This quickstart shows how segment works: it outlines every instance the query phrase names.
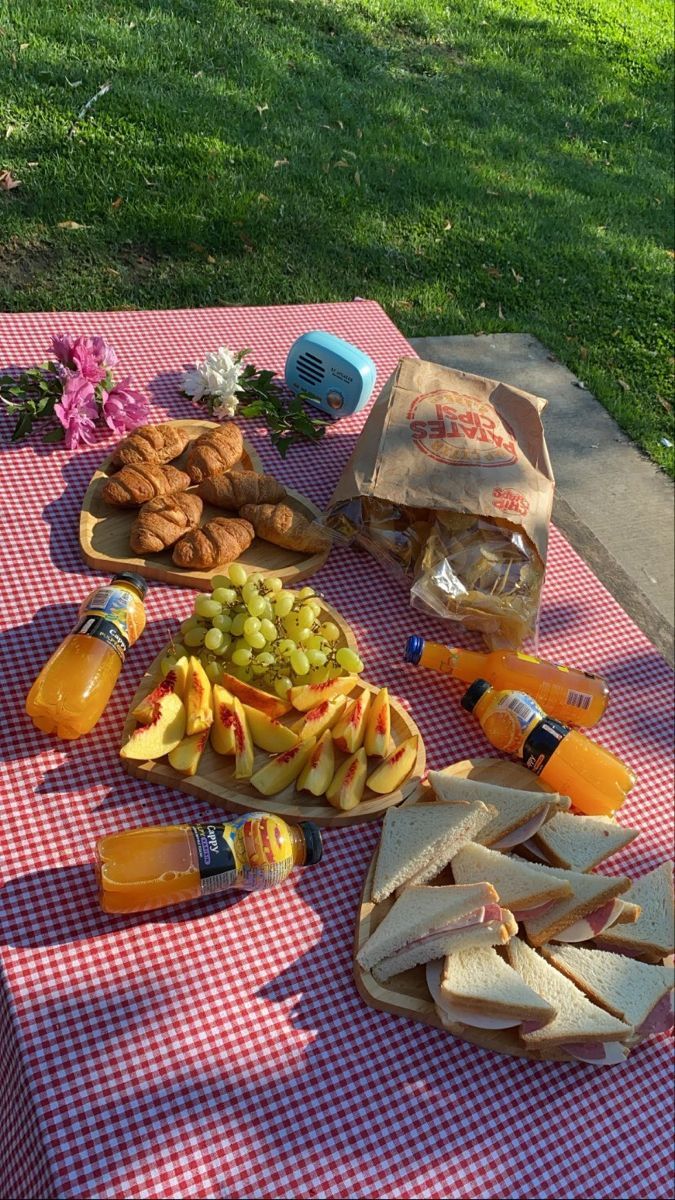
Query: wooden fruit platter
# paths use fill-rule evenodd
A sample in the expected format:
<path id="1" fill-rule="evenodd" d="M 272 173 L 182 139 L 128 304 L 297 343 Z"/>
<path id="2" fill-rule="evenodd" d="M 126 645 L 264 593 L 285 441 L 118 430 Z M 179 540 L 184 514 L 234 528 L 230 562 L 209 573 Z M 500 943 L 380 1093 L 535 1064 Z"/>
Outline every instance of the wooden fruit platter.
<path id="1" fill-rule="evenodd" d="M 129 545 L 130 531 L 138 509 L 114 509 L 102 501 L 101 492 L 106 481 L 116 469 L 112 467 L 110 454 L 95 473 L 84 497 L 80 517 L 79 539 L 82 555 L 89 565 L 110 574 L 120 570 L 132 570 L 149 579 L 202 591 L 211 591 L 213 576 L 226 572 L 226 563 L 207 571 L 191 570 L 178 567 L 173 563 L 171 549 L 145 557 L 135 555 Z M 274 545 L 256 537 L 253 542 L 238 560 L 247 570 L 280 577 L 286 587 L 312 576 L 325 562 L 330 549 L 319 554 L 309 555 Z M 318 519 L 320 511 L 309 499 L 287 488 L 287 503 L 310 520 Z M 245 441 L 240 468 L 263 472 L 261 461 L 251 446 Z M 188 429 L 193 439 L 213 427 L 213 422 L 196 419 L 170 422 Z M 204 503 L 202 522 L 226 515 L 223 510 Z M 189 448 L 170 465 L 181 468 Z"/>
<path id="2" fill-rule="evenodd" d="M 297 792 L 294 784 L 270 797 L 263 796 L 247 781 L 234 778 L 234 759 L 215 753 L 209 744 L 204 751 L 196 775 L 188 777 L 176 772 L 166 760 L 143 762 L 121 759 L 124 766 L 134 776 L 193 795 L 227 811 L 247 812 L 253 810 L 271 812 L 291 821 L 310 820 L 324 827 L 340 827 L 378 819 L 387 808 L 400 803 L 408 796 L 418 791 L 426 760 L 422 737 L 412 718 L 396 700 L 390 698 L 392 739 L 397 745 L 411 736 L 418 736 L 417 756 L 410 774 L 399 789 L 386 795 L 375 794 L 367 788 L 360 803 L 349 811 L 341 812 L 332 807 L 325 798 Z M 163 650 L 154 661 L 143 678 L 134 697 L 123 729 L 122 744 L 126 741 L 136 724 L 131 712 L 161 680 L 161 661 L 167 651 Z M 356 641 L 349 626 L 335 609 L 324 602 L 320 619 L 333 621 L 340 630 L 340 645 L 356 648 Z M 348 699 L 356 698 L 364 689 L 374 693 L 380 689 L 360 679 Z M 256 748 L 254 772 L 272 757 Z M 304 715 L 294 710 L 281 718 L 283 724 L 292 725 Z M 336 750 L 336 767 L 348 756 Z M 377 765 L 377 759 L 369 761 L 369 771 Z"/>
<path id="3" fill-rule="evenodd" d="M 419 966 L 393 977 L 382 984 L 356 962 L 356 954 L 387 914 L 396 899 L 392 896 L 376 906 L 371 899 L 377 849 L 367 872 L 356 922 L 354 949 L 354 978 L 359 995 L 371 1007 L 419 1022 L 450 1033 L 459 1039 L 499 1053 L 539 1061 L 574 1062 L 565 1053 L 525 1048 L 512 1030 L 489 1031 L 443 1021 L 437 1010 L 427 985 L 425 966 Z M 444 773 L 468 779 L 530 791 L 551 791 L 532 773 L 518 764 L 494 758 L 479 758 L 459 762 L 445 769 Z M 426 782 L 417 787 L 405 800 L 405 805 L 439 803 Z M 449 872 L 446 880 L 442 874 L 435 883 L 452 882 Z"/>

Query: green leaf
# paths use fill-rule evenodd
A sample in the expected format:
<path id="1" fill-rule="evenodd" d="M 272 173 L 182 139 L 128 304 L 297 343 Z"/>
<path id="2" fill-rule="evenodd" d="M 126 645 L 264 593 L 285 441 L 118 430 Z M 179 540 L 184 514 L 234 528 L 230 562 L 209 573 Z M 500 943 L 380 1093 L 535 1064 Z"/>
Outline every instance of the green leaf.
<path id="1" fill-rule="evenodd" d="M 65 436 L 65 430 L 60 426 L 45 434 L 42 439 L 43 443 L 58 443 L 64 440 Z"/>
<path id="2" fill-rule="evenodd" d="M 25 411 L 18 419 L 10 440 L 15 442 L 20 440 L 28 434 L 32 429 L 33 420 L 31 414 Z"/>

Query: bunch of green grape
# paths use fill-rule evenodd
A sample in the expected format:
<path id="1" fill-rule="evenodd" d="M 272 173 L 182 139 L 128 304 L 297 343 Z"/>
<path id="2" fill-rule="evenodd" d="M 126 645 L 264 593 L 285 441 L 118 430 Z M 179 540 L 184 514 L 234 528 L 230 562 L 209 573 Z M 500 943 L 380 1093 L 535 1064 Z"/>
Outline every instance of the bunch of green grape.
<path id="1" fill-rule="evenodd" d="M 196 596 L 193 614 L 180 625 L 180 642 L 175 642 L 161 662 L 164 675 L 182 655 L 198 655 L 211 682 L 219 682 L 224 670 L 241 680 L 274 692 L 283 699 L 292 686 L 320 682 L 343 675 L 362 672 L 363 664 L 358 654 L 350 647 L 338 646 L 341 631 L 334 622 L 321 620 L 322 605 L 313 588 L 285 589 L 279 578 L 247 573 L 241 564 L 232 563 L 226 574 L 213 577 L 213 592 Z"/>

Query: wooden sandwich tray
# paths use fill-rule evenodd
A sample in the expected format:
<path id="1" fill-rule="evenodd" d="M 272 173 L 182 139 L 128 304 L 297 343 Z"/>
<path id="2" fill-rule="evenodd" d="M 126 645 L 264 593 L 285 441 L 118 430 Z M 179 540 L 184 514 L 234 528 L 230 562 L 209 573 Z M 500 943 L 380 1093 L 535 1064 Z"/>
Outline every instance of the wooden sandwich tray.
<path id="1" fill-rule="evenodd" d="M 354 977 L 357 989 L 363 1000 L 373 1008 L 425 1024 L 450 1033 L 459 1039 L 498 1053 L 538 1061 L 575 1062 L 572 1058 L 559 1051 L 525 1048 L 513 1030 L 486 1030 L 442 1021 L 427 987 L 425 966 L 419 966 L 395 976 L 383 983 L 378 982 L 357 963 L 356 956 L 362 946 L 375 930 L 395 902 L 394 895 L 377 905 L 370 900 L 378 849 L 376 849 L 367 872 L 357 916 L 354 946 Z M 494 758 L 478 758 L 459 762 L 445 769 L 446 774 L 502 786 L 534 791 L 552 791 L 529 771 L 516 763 Z M 405 806 L 438 802 L 426 781 L 407 796 Z M 438 882 L 451 882 L 451 876 L 446 880 L 440 875 Z"/>
<path id="2" fill-rule="evenodd" d="M 415 734 L 418 738 L 417 756 L 412 771 L 399 789 L 386 795 L 379 795 L 366 789 L 362 801 L 352 810 L 341 812 L 331 806 L 325 798 L 297 792 L 294 784 L 271 797 L 262 796 L 247 780 L 236 780 L 234 776 L 234 759 L 215 753 L 209 743 L 203 754 L 196 775 L 189 777 L 177 773 L 166 760 L 144 762 L 120 759 L 124 766 L 134 776 L 190 794 L 228 811 L 247 812 L 253 810 L 270 812 L 292 821 L 310 819 L 320 826 L 339 827 L 375 820 L 388 808 L 399 803 L 418 790 L 426 759 L 424 744 L 419 730 L 410 716 L 396 700 L 390 698 L 392 739 L 397 745 Z M 158 655 L 143 678 L 133 699 L 123 730 L 122 743 L 126 742 L 136 723 L 130 713 L 162 678 L 160 664 L 166 649 Z M 356 641 L 349 625 L 336 610 L 324 602 L 320 619 L 333 621 L 340 629 L 340 645 L 356 648 Z M 361 679 L 346 699 L 354 699 L 364 690 L 377 693 L 378 688 Z M 273 756 L 255 747 L 254 772 Z M 303 714 L 293 710 L 280 720 L 290 726 L 302 718 Z M 336 750 L 336 768 L 348 756 Z M 379 760 L 371 759 L 368 772 L 373 770 Z"/>
<path id="3" fill-rule="evenodd" d="M 111 466 L 112 453 L 106 458 L 92 478 L 83 501 L 80 517 L 79 539 L 82 555 L 89 565 L 110 574 L 120 570 L 132 570 L 149 579 L 202 591 L 211 591 L 213 577 L 226 571 L 226 563 L 207 571 L 193 570 L 177 567 L 172 560 L 172 546 L 158 554 L 141 557 L 134 554 L 129 545 L 130 531 L 139 509 L 114 508 L 104 503 L 100 494 L 106 481 L 118 469 Z M 318 554 L 309 555 L 280 547 L 257 537 L 238 560 L 247 570 L 281 578 L 287 587 L 313 575 L 326 561 L 330 547 Z M 311 520 L 318 518 L 321 512 L 309 499 L 291 489 L 287 489 L 287 504 Z M 188 429 L 193 439 L 215 426 L 212 421 L 196 419 L 176 421 L 170 423 Z M 240 468 L 263 473 L 261 460 L 246 440 Z M 224 510 L 204 503 L 202 522 L 228 515 Z M 169 465 L 181 468 L 190 446 Z"/>

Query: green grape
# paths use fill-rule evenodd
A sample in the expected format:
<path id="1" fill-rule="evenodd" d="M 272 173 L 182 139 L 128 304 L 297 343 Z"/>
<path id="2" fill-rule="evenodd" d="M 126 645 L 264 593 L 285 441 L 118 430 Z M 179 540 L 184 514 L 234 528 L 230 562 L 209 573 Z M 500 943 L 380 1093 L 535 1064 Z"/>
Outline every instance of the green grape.
<path id="1" fill-rule="evenodd" d="M 266 642 L 274 642 L 278 636 L 276 627 L 272 621 L 268 618 L 264 618 L 259 623 L 260 630 L 265 638 Z"/>
<path id="2" fill-rule="evenodd" d="M 266 639 L 260 630 L 252 633 L 248 633 L 245 631 L 244 635 L 248 644 L 253 648 L 257 650 L 262 650 L 266 644 Z"/>
<path id="3" fill-rule="evenodd" d="M 218 601 L 214 600 L 207 596 L 202 595 L 197 597 L 194 604 L 194 612 L 200 617 L 210 619 L 222 612 L 222 606 Z"/>
<path id="4" fill-rule="evenodd" d="M 264 604 L 264 608 L 261 614 L 261 618 L 264 618 L 270 621 L 272 621 L 275 615 L 274 610 L 270 601 L 270 600 L 264 597 L 263 600 Z"/>
<path id="5" fill-rule="evenodd" d="M 348 647 L 341 647 L 336 654 L 336 661 L 342 668 L 350 673 L 358 673 L 362 671 L 364 666 L 363 662 L 355 651 Z"/>
<path id="6" fill-rule="evenodd" d="M 227 633 L 231 628 L 233 622 L 233 618 L 227 614 L 222 613 L 213 617 L 212 622 L 212 627 Z"/>
<path id="7" fill-rule="evenodd" d="M 274 689 L 276 693 L 280 698 L 284 699 L 292 687 L 293 683 L 292 679 L 286 676 L 283 676 L 276 679 L 274 683 Z"/>
<path id="8" fill-rule="evenodd" d="M 262 597 L 258 594 L 256 594 L 247 601 L 247 608 L 252 617 L 259 617 L 264 613 L 265 607 L 265 603 Z"/>
<path id="9" fill-rule="evenodd" d="M 191 628 L 185 635 L 184 634 L 186 646 L 193 648 L 200 646 L 204 643 L 205 637 L 205 630 L 203 626 Z"/>
<path id="10" fill-rule="evenodd" d="M 231 644 L 232 640 L 230 633 L 224 633 L 222 642 L 219 649 L 215 652 L 219 657 L 223 657 L 226 655 L 227 651 Z"/>
<path id="11" fill-rule="evenodd" d="M 314 609 L 305 603 L 300 609 L 298 613 L 298 620 L 300 627 L 306 626 L 311 627 L 315 619 Z"/>
<path id="12" fill-rule="evenodd" d="M 275 660 L 274 655 L 267 651 L 263 651 L 256 655 L 254 661 L 258 664 L 262 665 L 268 668 L 274 665 Z"/>
<path id="13" fill-rule="evenodd" d="M 237 603 L 238 596 L 237 591 L 231 587 L 225 586 L 218 586 L 212 593 L 212 599 L 224 607 L 230 607 Z"/>
<path id="14" fill-rule="evenodd" d="M 280 592 L 283 586 L 281 578 L 276 577 L 270 577 L 265 580 L 264 586 L 267 592 L 276 593 Z"/>
<path id="15" fill-rule="evenodd" d="M 240 563 L 235 562 L 229 565 L 227 573 L 229 581 L 237 587 L 242 587 L 245 583 L 248 577 L 246 570 Z"/>
<path id="16" fill-rule="evenodd" d="M 285 659 L 289 659 L 291 654 L 297 649 L 297 643 L 292 639 L 285 638 L 278 641 L 275 648 L 279 658 Z"/>
<path id="17" fill-rule="evenodd" d="M 244 623 L 243 632 L 245 637 L 259 632 L 261 627 L 260 619 L 251 616 L 246 619 Z"/>
<path id="18" fill-rule="evenodd" d="M 273 604 L 275 615 L 280 618 L 286 618 L 292 611 L 294 603 L 294 596 L 292 592 L 288 591 L 281 591 L 276 594 L 274 600 Z"/>
<path id="19" fill-rule="evenodd" d="M 186 647 L 182 643 L 176 642 L 172 642 L 170 648 L 170 652 L 177 660 L 184 656 L 187 654 Z"/>
<path id="20" fill-rule="evenodd" d="M 235 636 L 240 636 L 243 632 L 246 623 L 247 617 L 244 613 L 237 613 L 232 620 L 231 629 L 231 633 Z"/>
<path id="21" fill-rule="evenodd" d="M 292 669 L 297 676 L 303 676 L 308 673 L 310 666 L 306 654 L 301 649 L 297 649 L 290 655 L 290 662 Z"/>
<path id="22" fill-rule="evenodd" d="M 213 683 L 218 683 L 222 676 L 222 668 L 218 662 L 211 660 L 204 664 L 204 669 L 209 679 Z"/>
<path id="23" fill-rule="evenodd" d="M 304 644 L 306 650 L 324 650 L 325 645 L 324 639 L 318 634 L 313 633 Z"/>
<path id="24" fill-rule="evenodd" d="M 308 640 L 312 637 L 313 632 L 311 627 L 304 627 L 300 628 L 296 636 L 298 643 L 306 644 Z"/>
<path id="25" fill-rule="evenodd" d="M 299 628 L 297 616 L 295 613 L 291 613 L 282 620 L 283 627 L 286 633 L 291 637 L 295 637 Z"/>
<path id="26" fill-rule="evenodd" d="M 174 667 L 177 660 L 175 656 L 171 655 L 167 655 L 162 658 L 160 665 L 162 675 L 164 678 L 173 667 Z"/>
<path id="27" fill-rule="evenodd" d="M 320 667 L 325 665 L 327 661 L 327 655 L 318 649 L 307 649 L 305 654 L 310 665 L 314 667 L 318 666 Z"/>
<path id="28" fill-rule="evenodd" d="M 211 628 L 206 633 L 204 639 L 204 644 L 207 649 L 216 652 L 221 648 L 224 639 L 224 635 L 222 631 L 216 628 Z"/>
<path id="29" fill-rule="evenodd" d="M 182 622 L 180 628 L 182 634 L 185 634 L 191 630 L 202 626 L 202 622 L 198 616 L 193 615 Z"/>
<path id="30" fill-rule="evenodd" d="M 328 666 L 319 666 L 317 667 L 313 667 L 303 681 L 304 682 L 313 684 L 316 683 L 322 683 L 328 679 L 330 675 L 330 672 Z"/>
<path id="31" fill-rule="evenodd" d="M 316 594 L 314 590 L 311 586 L 305 586 L 297 592 L 297 596 L 299 600 L 304 600 L 315 597 Z"/>
<path id="32" fill-rule="evenodd" d="M 321 604 L 317 601 L 309 601 L 307 605 L 312 611 L 313 615 L 314 621 L 318 620 L 321 616 L 322 608 Z"/>
<path id="33" fill-rule="evenodd" d="M 329 621 L 319 625 L 319 634 L 329 642 L 333 643 L 339 639 L 340 635 L 340 630 L 334 622 Z"/>
<path id="34" fill-rule="evenodd" d="M 241 590 L 242 599 L 245 605 L 247 604 L 249 599 L 258 594 L 258 589 L 251 576 L 249 577 Z"/>
<path id="35" fill-rule="evenodd" d="M 213 590 L 221 588 L 229 588 L 231 582 L 227 575 L 218 574 L 212 578 L 211 584 Z"/>
<path id="36" fill-rule="evenodd" d="M 251 649 L 247 647 L 248 648 L 239 648 L 234 651 L 232 655 L 232 660 L 235 665 L 239 667 L 245 667 L 250 663 L 252 655 Z"/>

